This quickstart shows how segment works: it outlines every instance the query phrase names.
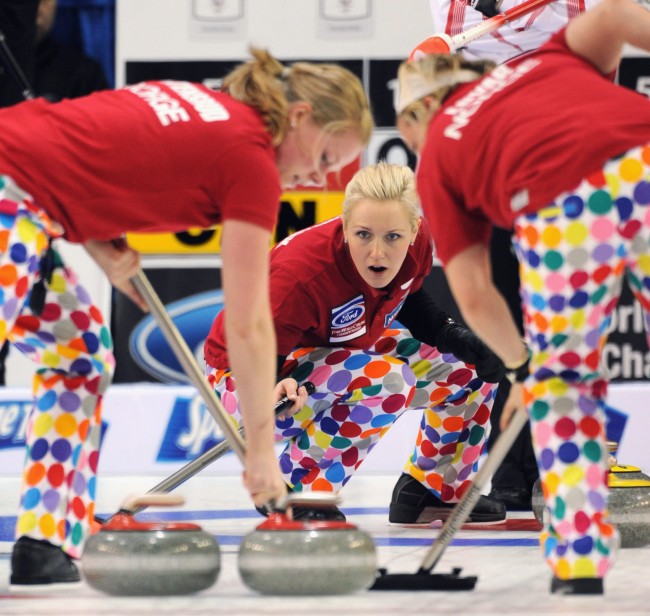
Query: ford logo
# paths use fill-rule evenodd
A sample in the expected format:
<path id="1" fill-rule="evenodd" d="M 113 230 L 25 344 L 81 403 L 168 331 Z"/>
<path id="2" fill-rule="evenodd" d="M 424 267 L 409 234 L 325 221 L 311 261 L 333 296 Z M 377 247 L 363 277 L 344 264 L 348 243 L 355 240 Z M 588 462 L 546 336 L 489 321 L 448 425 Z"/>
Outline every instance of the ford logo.
<path id="1" fill-rule="evenodd" d="M 182 384 L 189 384 L 190 382 L 154 318 L 149 314 L 141 320 L 133 330 L 129 339 L 130 353 L 137 365 L 147 373 L 163 382 Z M 170 317 L 196 358 L 200 366 L 204 367 L 203 347 L 215 317 L 223 308 L 223 291 L 209 291 L 167 304 L 166 309 Z"/>
<path id="2" fill-rule="evenodd" d="M 355 306 L 335 316 L 332 320 L 332 326 L 335 328 L 345 327 L 359 320 L 363 315 L 365 311 L 365 308 L 360 306 Z"/>

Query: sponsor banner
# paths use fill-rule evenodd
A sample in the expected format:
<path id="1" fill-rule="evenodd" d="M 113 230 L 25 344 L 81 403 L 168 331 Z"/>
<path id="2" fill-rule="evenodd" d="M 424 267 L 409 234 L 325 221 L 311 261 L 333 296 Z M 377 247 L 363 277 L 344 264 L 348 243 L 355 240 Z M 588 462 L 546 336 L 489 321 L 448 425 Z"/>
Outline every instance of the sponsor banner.
<path id="1" fill-rule="evenodd" d="M 25 445 L 25 438 L 27 419 L 32 406 L 32 396 L 29 394 L 22 396 L 19 391 L 14 396 L 5 398 L 0 401 L 0 449 L 5 449 L 23 448 Z"/>
<path id="2" fill-rule="evenodd" d="M 149 315 L 141 320 L 133 330 L 129 338 L 130 353 L 136 363 L 149 374 L 162 382 L 181 383 L 190 383 L 174 353 L 153 316 Z M 166 305 L 166 309 L 169 316 L 192 352 L 199 365 L 204 365 L 203 356 L 203 346 L 215 316 L 223 309 L 223 291 L 211 291 L 191 296 Z"/>
<path id="3" fill-rule="evenodd" d="M 618 83 L 624 86 L 637 91 L 642 94 L 650 98 L 650 57 L 626 57 L 622 58 L 617 77 Z"/>
<path id="4" fill-rule="evenodd" d="M 104 398 L 102 422 L 105 429 L 99 467 L 100 478 L 104 475 L 145 475 L 168 476 L 223 440 L 223 434 L 193 387 L 158 384 L 112 385 Z M 610 389 L 608 412 L 608 436 L 614 436 L 614 422 L 620 435 L 625 417 L 614 418 L 616 408 L 624 408 L 628 413 L 627 426 L 619 447 L 618 458 L 621 463 L 650 468 L 650 451 L 647 446 L 647 435 L 650 430 L 650 415 L 645 407 L 646 383 L 613 384 Z M 3 437 L 0 441 L 0 475 L 20 476 L 25 458 L 24 441 L 26 419 L 31 403 L 30 388 L 0 389 L 0 427 Z M 412 453 L 415 438 L 422 412 L 406 412 L 384 436 L 380 446 L 374 449 L 358 472 L 399 473 L 398 468 Z M 200 472 L 212 475 L 241 473 L 241 464 L 234 453 L 229 452 Z M 279 442 L 276 449 L 279 456 L 285 445 Z"/>
<path id="5" fill-rule="evenodd" d="M 292 233 L 329 219 L 341 213 L 344 194 L 341 190 L 325 190 L 321 191 L 301 191 L 284 193 L 280 206 L 278 222 L 274 231 L 271 245 L 278 243 Z M 196 229 L 174 234 L 127 234 L 127 239 L 130 246 L 143 254 L 169 254 L 184 255 L 219 254 L 221 245 L 221 225 L 205 230 Z M 346 174 L 350 176 L 358 169 L 358 163 L 346 167 Z"/>

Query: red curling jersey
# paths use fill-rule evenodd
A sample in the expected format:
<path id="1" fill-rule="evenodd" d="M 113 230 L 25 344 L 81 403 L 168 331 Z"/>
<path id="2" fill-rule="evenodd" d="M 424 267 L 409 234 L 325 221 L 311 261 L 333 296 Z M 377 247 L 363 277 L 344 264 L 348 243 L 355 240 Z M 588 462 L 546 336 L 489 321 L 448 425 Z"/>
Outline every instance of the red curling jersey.
<path id="1" fill-rule="evenodd" d="M 296 347 L 342 347 L 366 349 L 372 346 L 395 318 L 407 296 L 421 288 L 423 280 L 430 272 L 432 264 L 432 248 L 429 230 L 424 220 L 400 270 L 389 286 L 383 289 L 372 288 L 361 278 L 344 243 L 341 217 L 337 217 L 289 236 L 272 250 L 270 262 L 270 296 L 277 340 L 277 353 L 286 356 Z M 214 368 L 228 368 L 224 327 L 224 310 L 215 319 L 205 345 L 205 361 Z"/>
<path id="2" fill-rule="evenodd" d="M 509 61 L 478 81 L 461 86 L 433 117 L 418 165 L 417 180 L 424 213 L 428 220 L 438 255 L 444 264 L 458 253 L 477 243 L 488 243 L 492 224 L 509 229 L 519 215 L 537 211 L 550 203 L 561 193 L 576 187 L 583 178 L 601 169 L 606 161 L 650 140 L 650 100 L 632 90 L 612 84 L 610 77 L 602 74 L 589 63 L 568 49 L 562 29 L 538 50 Z"/>
<path id="3" fill-rule="evenodd" d="M 66 239 L 73 242 L 114 239 L 128 232 L 177 232 L 193 227 L 206 228 L 228 219 L 239 219 L 271 230 L 275 224 L 280 201 L 281 187 L 270 136 L 257 111 L 225 94 L 213 91 L 199 84 L 180 81 L 152 81 L 55 103 L 38 99 L 0 110 L 0 173 L 11 176 L 55 220 L 64 226 Z"/>

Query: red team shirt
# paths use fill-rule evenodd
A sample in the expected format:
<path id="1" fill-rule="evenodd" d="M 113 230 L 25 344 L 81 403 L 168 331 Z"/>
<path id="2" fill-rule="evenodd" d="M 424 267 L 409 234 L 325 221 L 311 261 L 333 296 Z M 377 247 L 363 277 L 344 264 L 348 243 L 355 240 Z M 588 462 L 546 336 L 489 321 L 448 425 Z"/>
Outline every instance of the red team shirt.
<path id="1" fill-rule="evenodd" d="M 611 80 L 567 48 L 563 29 L 538 51 L 511 60 L 476 82 L 460 86 L 436 114 L 429 125 L 427 140 L 418 163 L 417 180 L 423 208 L 431 229 L 438 256 L 445 263 L 458 253 L 477 243 L 488 244 L 492 224 L 509 229 L 518 215 L 536 211 L 549 204 L 560 194 L 577 186 L 583 178 L 598 170 L 611 158 L 650 140 L 650 105 L 645 97 L 626 88 L 612 86 Z"/>
<path id="2" fill-rule="evenodd" d="M 429 229 L 423 220 L 413 246 L 410 246 L 405 260 L 395 279 L 385 289 L 375 289 L 366 284 L 359 274 L 344 243 L 341 217 L 338 217 L 292 235 L 276 246 L 271 253 L 271 301 L 279 355 L 287 356 L 296 347 L 345 347 L 357 349 L 369 349 L 395 318 L 407 296 L 419 290 L 432 265 L 432 248 Z M 205 346 L 206 361 L 212 368 L 228 368 L 222 311 L 215 320 Z"/>
<path id="3" fill-rule="evenodd" d="M 55 220 L 64 226 L 66 240 L 80 242 L 90 239 L 109 240 L 130 232 L 182 231 L 190 227 L 207 228 L 230 218 L 251 222 L 271 231 L 276 221 L 282 191 L 270 135 L 255 110 L 223 93 L 213 91 L 199 84 L 180 81 L 142 82 L 119 90 L 97 92 L 87 97 L 52 104 L 40 99 L 0 110 L 0 173 L 11 176 Z"/>

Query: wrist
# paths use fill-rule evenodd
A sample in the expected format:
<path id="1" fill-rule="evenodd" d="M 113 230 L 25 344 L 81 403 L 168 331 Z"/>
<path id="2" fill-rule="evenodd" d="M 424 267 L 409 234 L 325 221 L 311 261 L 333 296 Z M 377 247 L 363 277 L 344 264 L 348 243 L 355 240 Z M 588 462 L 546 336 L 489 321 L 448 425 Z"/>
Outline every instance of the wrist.
<path id="1" fill-rule="evenodd" d="M 512 384 L 524 382 L 530 373 L 530 368 L 531 352 L 527 345 L 525 345 L 523 353 L 517 361 L 510 363 L 505 363 L 506 372 L 505 376 Z"/>

